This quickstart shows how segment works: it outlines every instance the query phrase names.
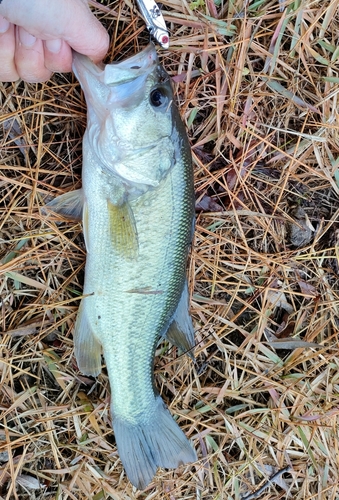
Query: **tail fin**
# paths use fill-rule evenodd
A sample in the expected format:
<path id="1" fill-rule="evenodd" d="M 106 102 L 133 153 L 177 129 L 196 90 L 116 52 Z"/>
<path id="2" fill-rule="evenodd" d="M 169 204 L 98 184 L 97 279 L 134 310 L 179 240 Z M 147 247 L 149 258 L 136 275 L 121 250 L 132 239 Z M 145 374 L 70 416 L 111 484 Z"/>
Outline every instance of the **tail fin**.
<path id="1" fill-rule="evenodd" d="M 195 451 L 173 418 L 163 402 L 160 396 L 156 396 L 155 407 L 152 416 L 152 420 L 143 424 L 134 424 L 114 416 L 113 425 L 117 445 L 120 458 L 124 466 L 127 475 L 132 484 L 141 490 L 145 489 L 152 479 L 155 474 L 158 467 L 171 468 L 175 468 L 183 464 L 196 461 L 197 457 Z"/>

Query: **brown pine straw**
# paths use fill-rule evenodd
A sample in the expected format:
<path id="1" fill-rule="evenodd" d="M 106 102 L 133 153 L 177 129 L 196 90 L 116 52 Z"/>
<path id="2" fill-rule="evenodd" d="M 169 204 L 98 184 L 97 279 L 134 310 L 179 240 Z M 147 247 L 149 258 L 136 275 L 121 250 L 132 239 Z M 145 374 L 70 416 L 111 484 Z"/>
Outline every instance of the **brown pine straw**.
<path id="1" fill-rule="evenodd" d="M 338 38 L 339 32 L 338 0 L 253 1 L 163 0 L 163 9 L 171 34 L 171 49 L 159 52 L 162 62 L 174 81 L 177 100 L 191 140 L 196 180 L 197 220 L 194 242 L 188 266 L 192 314 L 196 331 L 196 363 L 165 342 L 158 346 L 155 368 L 156 386 L 198 452 L 199 462 L 172 471 L 160 470 L 145 492 L 135 491 L 127 479 L 116 450 L 109 412 L 109 386 L 106 370 L 95 381 L 79 373 L 73 353 L 72 330 L 82 292 L 85 252 L 80 223 L 42 216 L 39 210 L 48 199 L 81 186 L 81 143 L 86 121 L 86 108 L 80 88 L 72 74 L 56 75 L 46 84 L 0 84 L 1 112 L 0 190 L 0 323 L 2 359 L 0 363 L 0 498 L 5 499 L 91 500 L 176 499 L 237 500 L 241 498 L 331 500 L 339 498 L 338 456 L 339 370 L 338 334 L 339 316 L 338 276 L 339 212 Z M 112 42 L 107 61 L 131 55 L 147 44 L 149 37 L 133 1 L 90 2 L 94 12 L 109 30 Z"/>

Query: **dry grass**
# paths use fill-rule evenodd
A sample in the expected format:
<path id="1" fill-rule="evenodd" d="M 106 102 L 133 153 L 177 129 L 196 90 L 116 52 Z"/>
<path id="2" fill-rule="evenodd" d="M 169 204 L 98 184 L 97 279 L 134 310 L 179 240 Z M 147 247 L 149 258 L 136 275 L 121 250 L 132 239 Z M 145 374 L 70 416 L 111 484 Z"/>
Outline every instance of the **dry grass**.
<path id="1" fill-rule="evenodd" d="M 339 499 L 339 455 L 338 432 L 339 394 L 339 357 L 337 336 L 339 321 L 339 224 L 339 143 L 338 98 L 339 90 L 338 41 L 339 29 L 338 0 L 253 1 L 163 0 L 172 36 L 171 49 L 160 54 L 167 70 L 175 77 L 179 105 L 191 139 L 196 174 L 197 220 L 195 240 L 189 266 L 193 316 L 197 337 L 196 364 L 166 344 L 159 347 L 156 363 L 156 382 L 165 400 L 198 450 L 199 463 L 173 471 L 160 471 L 145 492 L 134 491 L 124 473 L 114 444 L 109 413 L 109 384 L 105 372 L 94 381 L 79 374 L 73 354 L 72 331 L 82 289 L 85 254 L 80 224 L 65 222 L 58 224 L 41 216 L 38 210 L 48 198 L 81 186 L 81 139 L 85 126 L 86 109 L 79 87 L 72 75 L 57 75 L 44 85 L 1 84 L 0 218 L 1 384 L 0 470 L 2 499 L 214 499 Z M 113 45 L 108 60 L 135 52 L 149 40 L 146 31 L 130 0 L 94 5 L 94 11 L 110 31 Z M 302 346 L 290 338 L 319 343 L 319 348 L 300 347 L 293 350 L 276 350 L 272 338 L 286 348 Z M 287 471 L 268 481 L 275 473 L 288 467 Z"/>

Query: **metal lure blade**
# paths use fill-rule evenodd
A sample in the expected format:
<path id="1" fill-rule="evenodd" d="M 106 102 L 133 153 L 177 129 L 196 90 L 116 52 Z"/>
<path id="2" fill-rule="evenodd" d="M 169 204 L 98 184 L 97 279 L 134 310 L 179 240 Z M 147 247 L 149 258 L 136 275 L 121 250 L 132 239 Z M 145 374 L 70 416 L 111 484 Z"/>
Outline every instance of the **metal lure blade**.
<path id="1" fill-rule="evenodd" d="M 164 18 L 162 14 L 160 9 L 154 0 L 136 0 L 140 11 L 146 22 L 146 26 L 150 33 L 157 41 L 161 46 L 162 48 L 167 49 L 169 46 L 169 35 Z"/>

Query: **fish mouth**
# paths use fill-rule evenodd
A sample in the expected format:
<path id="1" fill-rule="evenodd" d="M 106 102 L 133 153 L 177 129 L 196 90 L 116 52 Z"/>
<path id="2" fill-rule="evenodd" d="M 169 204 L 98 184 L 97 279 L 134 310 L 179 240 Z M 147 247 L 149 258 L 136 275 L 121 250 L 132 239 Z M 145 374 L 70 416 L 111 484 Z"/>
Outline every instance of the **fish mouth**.
<path id="1" fill-rule="evenodd" d="M 118 62 L 114 62 L 105 66 L 102 64 L 95 64 L 86 56 L 73 52 L 73 61 L 72 68 L 84 91 L 87 102 L 91 102 L 95 105 L 106 102 L 109 95 L 116 102 L 122 102 L 133 95 L 138 93 L 143 87 L 148 76 L 155 68 L 159 64 L 156 50 L 154 44 L 150 43 L 145 49 L 129 58 Z"/>
<path id="2" fill-rule="evenodd" d="M 147 47 L 140 52 L 124 60 L 117 62 L 113 62 L 105 66 L 101 63 L 97 65 L 91 61 L 88 57 L 73 51 L 73 62 L 72 67 L 74 72 L 81 83 L 86 73 L 89 72 L 103 83 L 106 85 L 117 85 L 138 77 L 143 74 L 151 72 L 156 64 L 158 64 L 158 58 L 154 44 L 150 43 Z"/>
<path id="3" fill-rule="evenodd" d="M 158 56 L 154 44 L 150 43 L 145 49 L 131 57 L 120 62 L 107 65 L 105 69 L 104 79 L 104 83 L 109 86 L 119 85 L 135 79 L 142 75 L 146 76 L 153 71 L 154 67 L 158 64 Z"/>

